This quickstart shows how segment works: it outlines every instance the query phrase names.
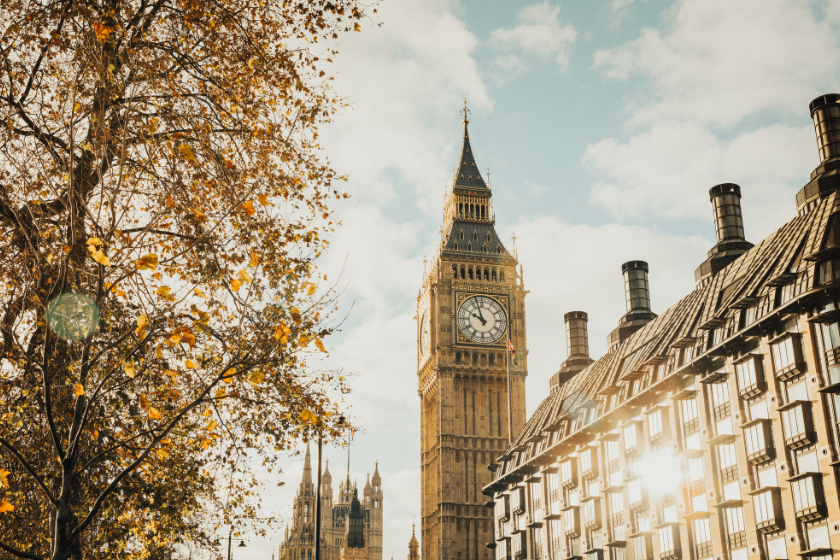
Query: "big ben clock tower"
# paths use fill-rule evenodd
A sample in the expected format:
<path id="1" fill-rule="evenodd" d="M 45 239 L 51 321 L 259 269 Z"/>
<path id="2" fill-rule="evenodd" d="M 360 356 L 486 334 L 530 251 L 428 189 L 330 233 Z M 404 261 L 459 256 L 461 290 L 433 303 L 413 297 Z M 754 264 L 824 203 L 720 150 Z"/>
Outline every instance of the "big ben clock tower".
<path id="1" fill-rule="evenodd" d="M 507 335 L 516 349 L 516 364 L 511 363 L 513 424 L 514 436 L 526 422 L 525 395 L 527 360 L 524 299 L 526 295 L 516 257 L 507 251 L 496 233 L 491 190 L 482 177 L 471 150 L 466 106 L 461 157 L 444 209 L 444 222 L 438 255 L 425 275 L 417 302 L 418 334 L 418 392 L 421 400 L 422 540 L 422 560 L 493 560 L 494 555 L 485 545 L 493 540 L 492 511 L 485 507 L 481 488 L 491 480 L 487 465 L 500 455 L 508 442 L 508 398 L 506 360 Z"/>

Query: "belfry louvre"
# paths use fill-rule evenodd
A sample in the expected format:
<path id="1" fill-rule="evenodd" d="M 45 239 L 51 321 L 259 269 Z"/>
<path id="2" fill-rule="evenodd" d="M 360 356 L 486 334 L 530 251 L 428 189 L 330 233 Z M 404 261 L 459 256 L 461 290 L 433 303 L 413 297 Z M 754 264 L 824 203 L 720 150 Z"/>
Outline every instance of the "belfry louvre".
<path id="1" fill-rule="evenodd" d="M 610 352 L 592 363 L 585 342 L 578 342 L 579 351 L 552 380 L 551 390 L 509 448 L 490 465 L 493 481 L 482 489 L 493 509 L 494 541 L 487 544 L 498 560 L 764 560 L 831 557 L 840 547 L 840 506 L 837 470 L 840 464 L 840 200 L 838 174 L 840 167 L 840 95 L 830 93 L 811 102 L 821 161 L 796 199 L 797 216 L 754 247 L 743 238 L 739 186 L 728 183 L 710 189 L 718 241 L 696 273 L 697 288 L 657 317 L 647 307 L 647 263 L 635 260 L 623 266 L 629 311 L 609 338 Z M 572 311 L 579 332 L 585 333 L 586 313 Z"/>

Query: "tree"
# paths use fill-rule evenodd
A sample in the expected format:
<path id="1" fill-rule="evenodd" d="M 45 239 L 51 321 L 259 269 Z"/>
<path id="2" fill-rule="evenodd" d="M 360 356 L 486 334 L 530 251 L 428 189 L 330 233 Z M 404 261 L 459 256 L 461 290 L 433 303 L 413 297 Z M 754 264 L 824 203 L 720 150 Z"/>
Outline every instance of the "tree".
<path id="1" fill-rule="evenodd" d="M 322 339 L 330 334 L 334 294 L 313 265 L 335 223 L 327 202 L 342 196 L 335 185 L 340 178 L 321 158 L 317 127 L 342 106 L 326 75 L 339 33 L 358 29 L 364 10 L 352 0 L 284 2 L 273 0 L 47 0 L 40 2 L 4 0 L 0 12 L 0 116 L 0 548 L 9 556 L 34 559 L 127 556 L 154 557 L 167 540 L 187 536 L 207 545 L 206 525 L 219 479 L 245 453 L 255 453 L 270 464 L 274 453 L 312 435 L 315 425 L 334 437 L 336 404 L 329 396 L 346 390 L 341 376 L 315 373 L 305 366 L 306 353 L 326 351 Z"/>

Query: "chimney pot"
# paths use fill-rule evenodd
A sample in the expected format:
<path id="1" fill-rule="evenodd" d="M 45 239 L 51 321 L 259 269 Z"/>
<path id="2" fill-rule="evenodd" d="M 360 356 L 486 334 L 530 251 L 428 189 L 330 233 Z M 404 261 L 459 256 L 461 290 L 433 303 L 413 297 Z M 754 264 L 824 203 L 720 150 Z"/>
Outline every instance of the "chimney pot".
<path id="1" fill-rule="evenodd" d="M 582 311 L 573 311 L 565 314 L 564 319 L 566 326 L 566 331 L 567 353 L 568 358 L 589 357 L 588 338 L 588 317 L 586 313 Z"/>
<path id="2" fill-rule="evenodd" d="M 840 94 L 832 93 L 820 96 L 813 100 L 809 106 L 815 129 L 821 163 L 840 154 Z"/>
<path id="3" fill-rule="evenodd" d="M 730 240 L 744 241 L 743 219 L 740 201 L 741 195 L 741 188 L 735 183 L 724 183 L 712 187 L 709 192 L 710 200 L 713 205 L 716 233 L 718 243 Z"/>
<path id="4" fill-rule="evenodd" d="M 630 261 L 622 264 L 622 271 L 624 278 L 626 309 L 628 313 L 638 310 L 642 310 L 649 311 L 651 307 L 650 302 L 650 298 L 648 276 L 649 268 L 647 263 L 643 261 Z"/>

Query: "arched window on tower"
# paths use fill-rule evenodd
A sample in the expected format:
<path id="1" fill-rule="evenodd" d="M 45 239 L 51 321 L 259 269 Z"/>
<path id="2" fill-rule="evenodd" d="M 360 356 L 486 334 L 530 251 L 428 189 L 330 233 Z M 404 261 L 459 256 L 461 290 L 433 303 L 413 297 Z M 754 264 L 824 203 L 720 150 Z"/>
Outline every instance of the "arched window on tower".
<path id="1" fill-rule="evenodd" d="M 502 253 L 501 246 L 497 246 L 496 251 L 497 254 L 501 254 Z"/>
<path id="2" fill-rule="evenodd" d="M 308 512 L 309 512 L 308 508 L 308 504 L 304 504 L 304 522 L 308 522 Z"/>
<path id="3" fill-rule="evenodd" d="M 491 278 L 493 282 L 497 281 L 497 269 L 495 268 L 492 269 Z"/>
<path id="4" fill-rule="evenodd" d="M 474 230 L 473 235 L 473 241 L 478 241 L 478 236 L 477 231 Z"/>
<path id="5" fill-rule="evenodd" d="M 452 267 L 452 276 L 453 278 L 457 278 L 458 276 L 457 265 L 453 264 Z"/>
<path id="6" fill-rule="evenodd" d="M 464 238 L 464 234 L 463 230 L 460 230 L 459 233 L 459 239 L 463 240 Z"/>
<path id="7" fill-rule="evenodd" d="M 486 244 L 484 244 L 482 250 L 483 253 L 488 253 L 488 249 Z"/>
<path id="8" fill-rule="evenodd" d="M 489 281 L 489 269 L 485 267 L 483 271 L 483 275 L 484 275 L 483 279 L 486 281 Z M 485 251 L 486 253 L 486 249 L 485 247 Z"/>
<path id="9" fill-rule="evenodd" d="M 488 360 L 489 358 L 489 365 L 494 365 L 494 355 L 492 354 L 490 354 Z"/>
<path id="10" fill-rule="evenodd" d="M 456 352 L 455 357 L 455 362 L 456 364 L 460 364 L 462 360 L 461 352 Z"/>
<path id="11" fill-rule="evenodd" d="M 486 235 L 486 240 L 488 243 L 491 242 L 492 238 L 490 233 L 488 232 Z"/>
<path id="12" fill-rule="evenodd" d="M 479 355 L 477 353 L 473 353 L 472 356 L 472 363 L 473 365 L 477 365 L 478 363 L 478 359 Z"/>
<path id="13" fill-rule="evenodd" d="M 461 264 L 460 271 L 460 277 L 461 279 L 465 279 L 466 275 L 465 271 L 465 267 L 462 265 Z"/>
<path id="14" fill-rule="evenodd" d="M 472 266 L 469 266 L 468 269 L 468 279 L 473 280 L 474 278 L 473 274 L 473 270 Z"/>
<path id="15" fill-rule="evenodd" d="M 458 214 L 459 216 L 463 216 L 463 203 L 459 203 L 458 206 Z"/>
<path id="16" fill-rule="evenodd" d="M 467 247 L 467 251 L 472 251 L 472 244 L 470 243 L 468 243 Z"/>
<path id="17" fill-rule="evenodd" d="M 504 274 L 503 270 L 500 270 L 499 273 L 499 280 L 500 282 L 504 282 Z"/>
<path id="18" fill-rule="evenodd" d="M 454 241 L 453 249 L 457 251 L 459 247 L 458 244 L 457 240 L 455 243 Z"/>

